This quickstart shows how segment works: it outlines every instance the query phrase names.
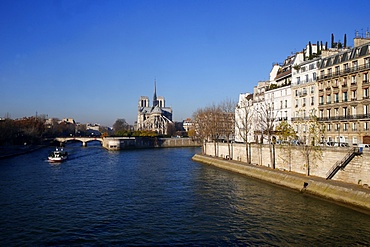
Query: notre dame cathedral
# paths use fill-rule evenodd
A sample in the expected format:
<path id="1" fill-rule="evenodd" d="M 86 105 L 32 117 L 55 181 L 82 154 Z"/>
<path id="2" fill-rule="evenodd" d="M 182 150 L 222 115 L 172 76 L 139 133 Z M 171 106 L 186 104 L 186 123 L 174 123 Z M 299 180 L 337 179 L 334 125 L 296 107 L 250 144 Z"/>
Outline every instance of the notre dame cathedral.
<path id="1" fill-rule="evenodd" d="M 158 96 L 157 98 L 156 91 L 156 80 L 154 83 L 154 88 L 153 105 L 149 107 L 149 98 L 146 96 L 141 96 L 138 103 L 138 116 L 136 128 L 138 130 L 150 130 L 155 132 L 161 135 L 167 135 L 167 130 L 168 124 L 172 124 L 172 107 L 165 107 L 165 101 L 164 97 Z"/>

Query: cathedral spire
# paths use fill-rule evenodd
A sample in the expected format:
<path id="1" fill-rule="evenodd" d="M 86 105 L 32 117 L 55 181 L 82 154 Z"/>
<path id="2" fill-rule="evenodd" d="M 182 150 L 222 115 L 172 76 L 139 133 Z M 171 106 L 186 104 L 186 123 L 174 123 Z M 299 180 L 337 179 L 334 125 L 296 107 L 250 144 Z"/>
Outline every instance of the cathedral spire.
<path id="1" fill-rule="evenodd" d="M 158 104 L 158 102 L 156 92 L 156 78 L 154 81 L 154 90 L 153 103 L 153 107 L 157 106 Z"/>

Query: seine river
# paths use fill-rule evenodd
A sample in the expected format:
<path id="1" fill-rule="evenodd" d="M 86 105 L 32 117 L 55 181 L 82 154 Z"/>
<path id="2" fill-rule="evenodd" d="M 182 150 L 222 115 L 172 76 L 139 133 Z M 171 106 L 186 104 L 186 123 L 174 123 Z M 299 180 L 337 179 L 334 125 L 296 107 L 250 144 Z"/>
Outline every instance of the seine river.
<path id="1" fill-rule="evenodd" d="M 119 246 L 171 246 L 175 245 L 212 246 L 370 246 L 370 216 L 341 206 L 293 191 L 280 188 L 233 173 L 191 161 L 191 157 L 201 150 L 196 148 L 153 149 L 108 152 L 96 143 L 84 148 L 77 144 L 67 144 L 66 149 L 70 154 L 68 161 L 58 165 L 51 165 L 46 160 L 47 155 L 53 148 L 42 149 L 36 152 L 0 161 L 0 246 L 7 246 Z"/>

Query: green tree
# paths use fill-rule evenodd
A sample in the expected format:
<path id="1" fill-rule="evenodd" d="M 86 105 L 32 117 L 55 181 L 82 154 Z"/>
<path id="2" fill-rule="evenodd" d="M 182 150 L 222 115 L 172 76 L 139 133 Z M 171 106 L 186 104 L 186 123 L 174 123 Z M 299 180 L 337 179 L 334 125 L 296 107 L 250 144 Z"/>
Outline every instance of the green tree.
<path id="1" fill-rule="evenodd" d="M 113 130 L 115 134 L 119 131 L 125 131 L 130 130 L 130 126 L 126 121 L 125 119 L 117 119 L 113 125 Z"/>

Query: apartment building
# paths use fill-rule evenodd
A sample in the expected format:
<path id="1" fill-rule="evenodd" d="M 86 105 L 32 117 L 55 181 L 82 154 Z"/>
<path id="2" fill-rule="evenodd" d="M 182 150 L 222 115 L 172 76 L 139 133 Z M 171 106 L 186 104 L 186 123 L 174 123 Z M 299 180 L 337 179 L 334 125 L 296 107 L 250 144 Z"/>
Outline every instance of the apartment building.
<path id="1" fill-rule="evenodd" d="M 295 65 L 292 74 L 292 99 L 291 97 L 292 105 L 292 125 L 301 141 L 306 141 L 306 135 L 307 127 L 305 123 L 311 116 L 316 116 L 318 107 L 318 92 L 316 84 L 317 76 L 317 69 L 320 62 L 321 58 L 317 57 L 317 58 L 311 60 L 305 61 Z"/>
<path id="2" fill-rule="evenodd" d="M 318 69 L 320 74 L 317 78 L 318 96 L 318 113 L 319 121 L 325 125 L 326 130 L 324 138 L 326 141 L 345 142 L 349 144 L 370 143 L 370 135 L 369 131 L 370 117 L 369 107 L 370 103 L 369 94 L 370 47 L 370 40 L 368 32 L 366 38 L 356 37 L 354 40 L 354 47 L 339 53 L 323 58 Z"/>
<path id="3" fill-rule="evenodd" d="M 253 100 L 253 94 L 247 93 L 241 93 L 239 96 L 239 100 L 237 105 L 235 109 L 235 141 L 238 142 L 246 142 L 250 143 L 255 142 L 254 136 L 254 132 L 252 128 L 254 126 L 253 119 L 254 121 Z"/>

